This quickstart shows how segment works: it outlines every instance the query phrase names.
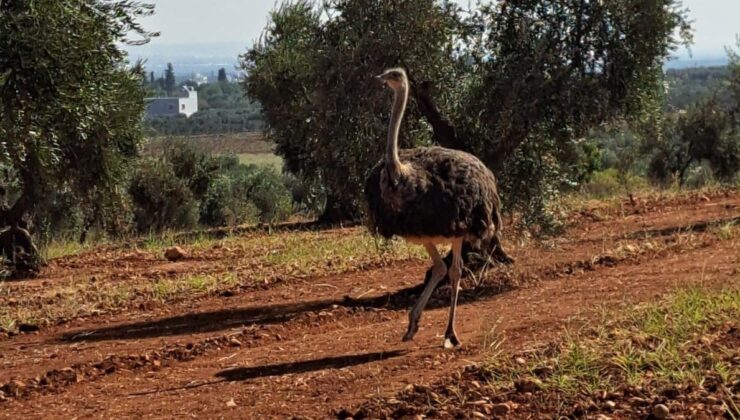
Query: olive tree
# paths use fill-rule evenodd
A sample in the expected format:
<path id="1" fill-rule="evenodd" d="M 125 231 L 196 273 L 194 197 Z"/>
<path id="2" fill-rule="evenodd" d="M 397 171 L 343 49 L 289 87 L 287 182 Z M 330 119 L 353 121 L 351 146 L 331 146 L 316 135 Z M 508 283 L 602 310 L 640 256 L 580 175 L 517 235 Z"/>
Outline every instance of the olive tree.
<path id="1" fill-rule="evenodd" d="M 327 210 L 340 207 L 337 216 L 357 216 L 361 182 L 369 167 L 382 156 L 383 139 L 389 99 L 370 77 L 388 66 L 404 66 L 413 78 L 413 97 L 401 134 L 402 146 L 436 143 L 476 154 L 500 177 L 505 206 L 526 213 L 543 212 L 550 195 L 579 181 L 598 158 L 581 140 L 589 128 L 616 118 L 637 118 L 645 106 L 655 100 L 664 60 L 678 42 L 690 40 L 690 29 L 678 0 L 521 0 L 480 3 L 468 12 L 447 1 L 425 0 L 394 2 L 375 0 L 335 0 L 319 2 L 305 0 L 286 3 L 274 12 L 261 40 L 242 57 L 247 76 L 244 85 L 248 93 L 262 103 L 264 116 L 280 155 L 285 158 L 287 170 L 324 187 L 328 193 Z"/>
<path id="2" fill-rule="evenodd" d="M 461 29 L 456 7 L 452 3 L 429 0 L 394 2 L 371 0 L 332 0 L 321 3 L 306 1 L 287 2 L 271 14 L 271 21 L 260 41 L 244 55 L 242 64 L 248 75 L 244 83 L 248 93 L 260 102 L 278 152 L 285 160 L 286 168 L 311 183 L 321 185 L 327 192 L 326 219 L 335 219 L 359 217 L 361 190 L 365 174 L 383 153 L 385 123 L 390 108 L 388 94 L 373 77 L 387 67 L 402 65 L 413 70 L 416 77 L 435 80 L 444 92 L 454 85 L 451 68 L 454 64 L 452 40 Z M 401 142 L 405 147 L 432 142 L 431 136 L 414 104 L 410 104 L 402 131 Z"/>
<path id="3" fill-rule="evenodd" d="M 126 159 L 134 155 L 141 137 L 141 116 L 144 108 L 142 78 L 138 67 L 129 65 L 120 43 L 147 41 L 150 35 L 139 26 L 137 18 L 152 13 L 152 6 L 132 1 L 68 0 L 1 0 L 0 5 L 0 163 L 5 169 L 5 177 L 0 182 L 6 186 L 8 202 L 2 218 L 6 229 L 2 235 L 6 256 L 13 258 L 18 243 L 29 245 L 32 239 L 24 228 L 25 221 L 52 193 L 63 192 L 77 198 L 89 226 L 114 211 L 116 198 L 123 194 L 119 184 Z"/>

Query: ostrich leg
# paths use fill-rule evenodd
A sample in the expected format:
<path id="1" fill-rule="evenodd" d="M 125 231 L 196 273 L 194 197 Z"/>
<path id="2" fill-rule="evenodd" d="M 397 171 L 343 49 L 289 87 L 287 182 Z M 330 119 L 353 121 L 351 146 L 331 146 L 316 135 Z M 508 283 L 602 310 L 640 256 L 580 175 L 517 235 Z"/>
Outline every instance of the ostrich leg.
<path id="1" fill-rule="evenodd" d="M 462 239 L 456 239 L 452 244 L 452 263 L 448 273 L 451 281 L 450 312 L 447 328 L 445 334 L 444 347 L 447 348 L 459 347 L 461 343 L 456 334 L 454 327 L 461 274 L 462 266 Z"/>
<path id="2" fill-rule="evenodd" d="M 412 339 L 418 330 L 418 323 L 422 313 L 429 299 L 436 288 L 437 284 L 447 275 L 447 267 L 440 255 L 434 243 L 429 242 L 424 244 L 426 249 L 433 261 L 430 280 L 426 285 L 422 293 L 413 308 L 409 314 L 409 323 L 407 331 L 403 338 L 403 341 L 408 341 Z"/>

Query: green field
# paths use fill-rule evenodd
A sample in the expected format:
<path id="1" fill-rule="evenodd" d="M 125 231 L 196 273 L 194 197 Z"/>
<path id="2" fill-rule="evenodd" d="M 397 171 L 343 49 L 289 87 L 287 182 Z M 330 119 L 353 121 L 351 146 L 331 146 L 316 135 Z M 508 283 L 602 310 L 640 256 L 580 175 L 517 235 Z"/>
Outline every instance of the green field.
<path id="1" fill-rule="evenodd" d="M 278 170 L 282 170 L 283 163 L 282 158 L 271 153 L 243 153 L 237 155 L 240 163 L 244 164 L 262 166 L 271 166 Z"/>

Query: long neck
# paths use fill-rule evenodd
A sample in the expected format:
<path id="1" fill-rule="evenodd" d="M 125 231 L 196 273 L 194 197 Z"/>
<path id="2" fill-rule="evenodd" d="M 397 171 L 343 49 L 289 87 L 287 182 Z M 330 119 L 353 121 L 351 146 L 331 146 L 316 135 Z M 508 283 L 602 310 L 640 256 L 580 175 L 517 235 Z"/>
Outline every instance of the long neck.
<path id="1" fill-rule="evenodd" d="M 400 88 L 394 91 L 394 97 L 391 116 L 389 125 L 385 161 L 391 173 L 396 174 L 400 171 L 401 165 L 398 150 L 398 139 L 401 123 L 407 103 L 408 93 L 407 83 L 404 83 Z"/>

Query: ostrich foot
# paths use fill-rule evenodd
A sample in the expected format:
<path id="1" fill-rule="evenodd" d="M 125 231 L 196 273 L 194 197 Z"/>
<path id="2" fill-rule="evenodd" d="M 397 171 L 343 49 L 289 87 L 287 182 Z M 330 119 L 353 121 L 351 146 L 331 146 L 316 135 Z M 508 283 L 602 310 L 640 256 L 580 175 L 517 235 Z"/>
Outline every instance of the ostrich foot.
<path id="1" fill-rule="evenodd" d="M 443 345 L 445 349 L 453 349 L 461 346 L 461 341 L 459 340 L 454 332 L 450 333 L 445 334 L 444 344 Z"/>
<path id="2" fill-rule="evenodd" d="M 418 324 L 414 323 L 410 323 L 406 333 L 405 334 L 402 339 L 403 342 L 411 341 L 415 335 L 418 331 Z"/>

